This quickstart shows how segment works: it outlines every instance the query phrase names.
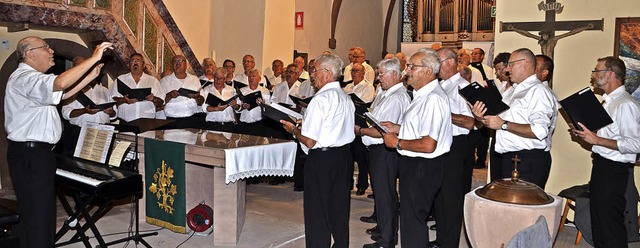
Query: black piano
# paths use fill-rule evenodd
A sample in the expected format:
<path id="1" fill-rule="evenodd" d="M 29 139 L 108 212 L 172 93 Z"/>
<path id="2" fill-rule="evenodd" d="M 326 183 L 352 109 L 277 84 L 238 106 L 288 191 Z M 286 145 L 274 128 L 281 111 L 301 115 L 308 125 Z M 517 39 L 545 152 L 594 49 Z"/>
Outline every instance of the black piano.
<path id="1" fill-rule="evenodd" d="M 113 202 L 124 198 L 131 197 L 133 202 L 137 195 L 142 194 L 143 186 L 142 177 L 139 173 L 87 160 L 56 155 L 57 162 L 56 179 L 56 193 L 69 217 L 65 223 L 56 234 L 56 243 L 60 240 L 70 229 L 76 229 L 76 234 L 67 241 L 57 243 L 56 246 L 63 246 L 83 241 L 85 247 L 92 247 L 85 232 L 90 229 L 101 247 L 108 247 L 94 224 L 113 207 Z M 68 197 L 73 198 L 74 206 L 69 203 Z"/>

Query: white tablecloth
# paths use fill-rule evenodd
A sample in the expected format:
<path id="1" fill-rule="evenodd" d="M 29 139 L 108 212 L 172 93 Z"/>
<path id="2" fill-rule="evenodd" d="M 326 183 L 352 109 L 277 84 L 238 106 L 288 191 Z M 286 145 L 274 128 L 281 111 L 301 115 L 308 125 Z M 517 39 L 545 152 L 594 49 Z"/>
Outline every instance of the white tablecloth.
<path id="1" fill-rule="evenodd" d="M 288 142 L 284 143 L 280 143 L 236 148 L 224 149 L 225 153 L 226 181 L 227 184 L 242 179 L 254 176 L 293 176 L 293 172 L 297 148 L 297 144 L 293 142 Z"/>

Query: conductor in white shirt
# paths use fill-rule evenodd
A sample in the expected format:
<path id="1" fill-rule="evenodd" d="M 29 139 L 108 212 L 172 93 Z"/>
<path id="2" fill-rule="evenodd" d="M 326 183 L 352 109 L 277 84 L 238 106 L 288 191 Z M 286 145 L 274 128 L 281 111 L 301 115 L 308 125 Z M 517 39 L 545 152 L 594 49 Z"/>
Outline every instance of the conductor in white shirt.
<path id="1" fill-rule="evenodd" d="M 292 133 L 301 143 L 303 151 L 308 154 L 304 169 L 304 214 L 306 247 L 336 247 L 344 248 L 349 247 L 350 175 L 349 166 L 353 166 L 353 162 L 348 145 L 354 138 L 354 114 L 355 108 L 350 98 L 341 88 L 337 80 L 341 73 L 342 62 L 338 56 L 332 55 L 322 55 L 316 59 L 310 74 L 314 87 L 318 89 L 316 94 L 309 104 L 300 125 L 294 125 L 288 122 L 281 121 L 285 129 Z M 331 246 L 332 237 L 335 243 Z"/>
<path id="2" fill-rule="evenodd" d="M 55 182 L 56 160 L 52 149 L 59 140 L 62 132 L 60 117 L 56 108 L 61 99 L 66 99 L 75 94 L 98 76 L 103 65 L 99 63 L 105 51 L 112 48 L 111 43 L 104 42 L 97 46 L 92 55 L 83 62 L 57 76 L 52 74 L 43 74 L 54 65 L 54 51 L 42 38 L 30 36 L 18 41 L 16 51 L 19 66 L 8 78 L 4 103 L 5 119 L 5 128 L 8 140 L 7 161 L 18 204 L 18 212 L 20 216 L 20 222 L 15 229 L 20 239 L 21 247 L 31 248 L 54 247 L 56 220 Z M 85 79 L 80 80 L 86 74 Z"/>

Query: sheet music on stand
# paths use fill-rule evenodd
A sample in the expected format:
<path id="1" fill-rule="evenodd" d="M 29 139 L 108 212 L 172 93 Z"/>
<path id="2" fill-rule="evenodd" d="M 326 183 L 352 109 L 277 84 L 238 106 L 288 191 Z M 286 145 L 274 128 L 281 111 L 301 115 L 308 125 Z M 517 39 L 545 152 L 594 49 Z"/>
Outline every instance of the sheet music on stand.
<path id="1" fill-rule="evenodd" d="M 109 125 L 103 125 L 95 123 L 84 123 L 81 129 L 74 153 L 74 157 L 76 157 L 101 163 L 105 163 L 109 150 L 115 128 Z"/>

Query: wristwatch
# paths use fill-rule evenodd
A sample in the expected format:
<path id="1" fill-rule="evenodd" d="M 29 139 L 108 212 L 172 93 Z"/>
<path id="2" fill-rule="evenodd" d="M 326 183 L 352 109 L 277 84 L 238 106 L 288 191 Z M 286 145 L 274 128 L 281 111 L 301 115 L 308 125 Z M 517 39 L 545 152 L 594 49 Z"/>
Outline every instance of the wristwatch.
<path id="1" fill-rule="evenodd" d="M 505 130 L 506 131 L 508 127 L 508 123 L 509 123 L 508 121 L 504 121 L 502 125 L 501 126 L 501 130 Z"/>
<path id="2" fill-rule="evenodd" d="M 396 149 L 399 150 L 397 151 L 402 150 L 401 143 L 401 139 L 398 139 L 396 146 Z"/>

